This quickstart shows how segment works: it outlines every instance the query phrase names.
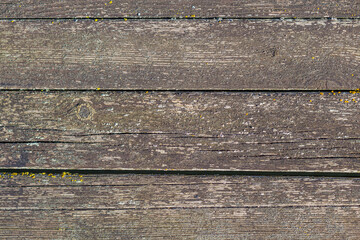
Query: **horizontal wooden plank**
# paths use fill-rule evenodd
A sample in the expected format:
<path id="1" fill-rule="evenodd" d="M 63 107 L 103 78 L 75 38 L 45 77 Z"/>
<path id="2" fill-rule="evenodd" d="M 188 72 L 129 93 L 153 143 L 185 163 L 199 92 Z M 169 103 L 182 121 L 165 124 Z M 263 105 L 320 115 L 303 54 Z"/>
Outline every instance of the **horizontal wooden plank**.
<path id="1" fill-rule="evenodd" d="M 2 110 L 0 117 L 0 168 L 28 168 L 120 170 L 129 169 L 145 170 L 170 169 L 183 170 L 286 171 L 352 172 L 359 173 L 360 166 L 359 137 L 359 94 L 327 92 L 288 93 L 260 92 L 186 92 L 62 91 L 2 91 L 0 97 L 0 106 Z"/>
<path id="2" fill-rule="evenodd" d="M 208 20 L 184 21 L 105 21 L 81 20 L 77 22 L 71 21 L 8 21 L 2 20 L 0 26 L 1 35 L 0 66 L 0 88 L 25 89 L 41 88 L 66 89 L 184 89 L 341 89 L 357 89 L 360 75 L 359 60 L 360 28 L 359 21 L 328 20 L 304 21 L 287 20 L 283 21 L 257 20 L 212 21 Z"/>
<path id="3" fill-rule="evenodd" d="M 28 0 L 24 1 L 2 0 L 0 7 L 0 17 L 13 18 L 54 18 L 77 17 L 107 17 L 114 18 L 133 17 L 137 18 L 164 17 L 169 17 L 184 18 L 193 16 L 200 17 L 273 17 L 359 17 L 360 5 L 359 1 L 343 0 L 339 0 L 335 2 L 330 0 L 297 0 L 293 1 L 287 0 L 280 1 L 276 0 L 264 0 L 258 1 L 244 0 L 224 1 L 208 0 L 191 0 L 177 1 L 155 0 L 129 0 L 115 1 L 91 0 L 93 1 L 79 0 L 75 1 L 67 0 L 57 1 L 59 0 Z"/>
<path id="4" fill-rule="evenodd" d="M 132 239 L 148 238 L 195 239 L 241 239 L 246 238 L 257 239 L 261 238 L 272 239 L 326 238 L 343 239 L 355 238 L 359 235 L 360 211 L 360 179 L 277 177 L 206 176 L 118 175 L 83 175 L 83 182 L 69 180 L 58 175 L 51 176 L 38 174 L 33 178 L 29 175 L 13 175 L 1 174 L 0 236 L 4 237 L 31 238 L 67 238 L 86 239 L 113 238 Z"/>
<path id="5" fill-rule="evenodd" d="M 201 209 L 192 210 L 186 209 L 132 210 L 134 211 L 117 210 L 106 211 L 102 210 L 82 211 L 60 210 L 38 211 L 15 211 L 7 212 L 1 211 L 0 222 L 4 223 L 0 230 L 0 235 L 5 237 L 33 239 L 52 238 L 85 239 L 109 239 L 113 238 L 126 239 L 192 239 L 196 238 L 213 240 L 222 239 L 302 239 L 357 239 L 359 234 L 358 227 L 360 223 L 359 218 L 360 211 L 358 207 L 305 207 L 303 208 L 267 208 Z"/>

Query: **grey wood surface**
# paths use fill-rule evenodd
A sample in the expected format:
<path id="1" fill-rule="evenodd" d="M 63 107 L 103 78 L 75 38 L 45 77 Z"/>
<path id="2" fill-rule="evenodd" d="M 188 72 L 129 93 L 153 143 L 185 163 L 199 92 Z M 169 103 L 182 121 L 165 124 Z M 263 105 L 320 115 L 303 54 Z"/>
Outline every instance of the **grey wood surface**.
<path id="1" fill-rule="evenodd" d="M 277 239 L 358 239 L 360 219 L 360 179 L 348 177 L 360 175 L 359 92 L 348 92 L 359 87 L 359 25 L 360 1 L 279 0 L 241 1 L 188 0 L 170 1 L 161 0 L 85 1 L 55 0 L 23 1 L 1 0 L 0 8 L 0 238 L 6 239 Z M 282 176 L 296 173 L 303 176 Z M 260 90 L 243 92 L 230 90 Z"/>
<path id="2" fill-rule="evenodd" d="M 126 21 L 120 20 L 80 20 L 76 22 L 69 20 L 54 21 L 50 20 L 16 21 L 2 20 L 0 26 L 1 35 L 0 46 L 0 88 L 23 89 L 45 88 L 62 89 L 161 89 L 184 90 L 189 89 L 208 90 L 214 89 L 233 90 L 256 89 L 260 90 L 289 89 L 354 89 L 359 87 L 359 34 L 360 26 L 358 20 L 226 20 L 220 22 L 213 20 L 179 20 L 171 21 L 149 20 L 145 21 L 131 20 Z"/>
<path id="3" fill-rule="evenodd" d="M 2 110 L 0 117 L 0 167 L 5 168 L 25 168 L 94 169 L 121 170 L 128 169 L 145 170 L 170 169 L 181 170 L 218 170 L 340 172 L 359 172 L 359 93 L 352 94 L 348 92 L 310 92 L 306 93 L 276 92 L 176 92 L 72 91 L 3 91 L 0 97 L 0 106 Z"/>
<path id="4" fill-rule="evenodd" d="M 252 0 L 235 0 L 231 1 L 227 0 L 185 0 L 177 1 L 155 0 L 124 0 L 120 1 L 116 0 L 111 1 L 95 0 L 90 1 L 82 0 L 73 1 L 71 0 L 28 0 L 24 1 L 2 0 L 0 4 L 0 17 L 4 18 L 51 18 L 100 17 L 121 18 L 125 17 L 146 18 L 160 18 L 169 17 L 184 18 L 193 16 L 209 18 L 214 17 L 231 17 L 235 18 L 264 17 L 268 18 L 279 17 L 305 17 L 309 18 L 320 17 L 359 17 L 360 5 L 358 1 L 344 0 L 333 1 L 329 0 L 260 0 L 256 1 Z"/>
<path id="5" fill-rule="evenodd" d="M 311 239 L 356 239 L 359 233 L 360 179 L 326 178 L 219 176 L 148 175 L 88 175 L 68 174 L 63 177 L 59 174 L 47 175 L 30 173 L 13 175 L 1 173 L 0 235 L 9 238 L 19 238 L 114 239 L 170 239 Z"/>

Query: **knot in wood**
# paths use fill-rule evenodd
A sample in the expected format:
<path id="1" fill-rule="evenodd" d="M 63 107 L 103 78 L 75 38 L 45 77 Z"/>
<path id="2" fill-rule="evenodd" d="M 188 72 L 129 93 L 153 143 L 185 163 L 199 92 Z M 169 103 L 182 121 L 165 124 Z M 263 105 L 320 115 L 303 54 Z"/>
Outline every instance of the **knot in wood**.
<path id="1" fill-rule="evenodd" d="M 77 108 L 77 117 L 81 120 L 90 120 L 92 118 L 94 111 L 94 109 L 87 103 L 82 103 L 84 104 L 80 104 Z"/>

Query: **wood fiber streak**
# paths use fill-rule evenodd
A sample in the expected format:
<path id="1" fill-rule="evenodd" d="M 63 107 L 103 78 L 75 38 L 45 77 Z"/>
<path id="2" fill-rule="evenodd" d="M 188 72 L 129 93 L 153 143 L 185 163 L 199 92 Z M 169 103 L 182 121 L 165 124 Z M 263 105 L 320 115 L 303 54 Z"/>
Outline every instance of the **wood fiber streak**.
<path id="1" fill-rule="evenodd" d="M 236 0 L 232 1 L 226 0 L 221 1 L 211 0 L 189 0 L 179 1 L 157 0 L 129 0 L 115 1 L 91 0 L 93 1 L 79 0 L 75 1 L 69 0 L 36 0 L 15 1 L 13 0 L 2 0 L 0 4 L 0 17 L 5 18 L 42 18 L 95 17 L 99 18 L 104 17 L 116 18 L 131 17 L 140 18 L 163 17 L 190 18 L 193 14 L 196 17 L 240 17 L 244 18 L 251 17 L 335 17 L 359 17 L 360 5 L 358 1 L 344 0 L 339 0 L 335 1 L 327 0 L 266 0 L 257 1 L 251 0 Z"/>
<path id="2" fill-rule="evenodd" d="M 261 238 L 272 239 L 317 239 L 321 238 L 348 239 L 355 238 L 359 234 L 360 212 L 359 179 L 321 178 L 277 177 L 208 176 L 114 175 L 85 175 L 82 182 L 72 182 L 59 176 L 52 178 L 42 175 L 32 178 L 17 175 L 13 179 L 1 178 L 0 235 L 10 237 L 25 238 L 63 238 L 90 239 L 101 238 L 110 239 L 119 238 L 124 239 L 159 238 L 184 239 L 257 239 Z"/>
<path id="3" fill-rule="evenodd" d="M 281 89 L 354 89 L 359 87 L 360 70 L 359 66 L 360 22 L 356 20 L 314 20 L 310 21 L 296 20 L 239 20 L 218 22 L 213 20 L 179 21 L 115 21 L 105 20 L 96 22 L 92 20 L 66 21 L 12 21 L 2 20 L 0 27 L 1 34 L 0 45 L 0 89 L 42 88 L 59 89 L 170 89 L 174 90 L 201 89 L 241 90 L 246 89 L 270 90 Z"/>
<path id="4" fill-rule="evenodd" d="M 0 106 L 2 110 L 0 117 L 0 166 L 4 168 L 31 168 L 36 169 L 49 168 L 72 169 L 125 169 L 228 170 L 351 172 L 359 172 L 360 167 L 359 136 L 359 94 L 341 93 L 252 93 L 198 92 L 115 92 L 104 91 L 76 92 L 8 92 L 4 91 L 0 96 Z"/>

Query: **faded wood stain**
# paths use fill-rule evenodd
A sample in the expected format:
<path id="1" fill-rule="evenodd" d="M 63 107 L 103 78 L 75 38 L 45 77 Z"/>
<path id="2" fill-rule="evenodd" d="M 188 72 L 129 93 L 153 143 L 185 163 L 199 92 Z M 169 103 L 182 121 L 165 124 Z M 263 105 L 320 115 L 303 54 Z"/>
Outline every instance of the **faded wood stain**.
<path id="1" fill-rule="evenodd" d="M 360 212 L 359 147 L 359 89 L 348 91 L 359 87 L 359 2 L 346 0 L 333 1 L 245 0 L 224 1 L 206 0 L 169 1 L 161 0 L 107 0 L 79 1 L 59 0 L 19 1 L 3 0 L 0 4 L 0 218 L 0 238 L 103 239 L 357 239 L 359 235 Z"/>
<path id="2" fill-rule="evenodd" d="M 314 90 L 353 89 L 358 88 L 359 66 L 359 22 L 355 20 L 296 20 L 290 19 L 282 20 L 251 20 L 245 19 L 217 21 L 200 19 L 193 21 L 160 21 L 156 20 L 108 21 L 95 22 L 91 20 L 84 19 L 77 21 L 65 20 L 55 24 L 45 20 L 21 21 L 13 22 L 2 20 L 2 50 L 0 66 L 0 88 L 20 89 L 64 89 L 69 88 L 74 89 L 161 90 L 215 90 L 275 90 Z"/>

